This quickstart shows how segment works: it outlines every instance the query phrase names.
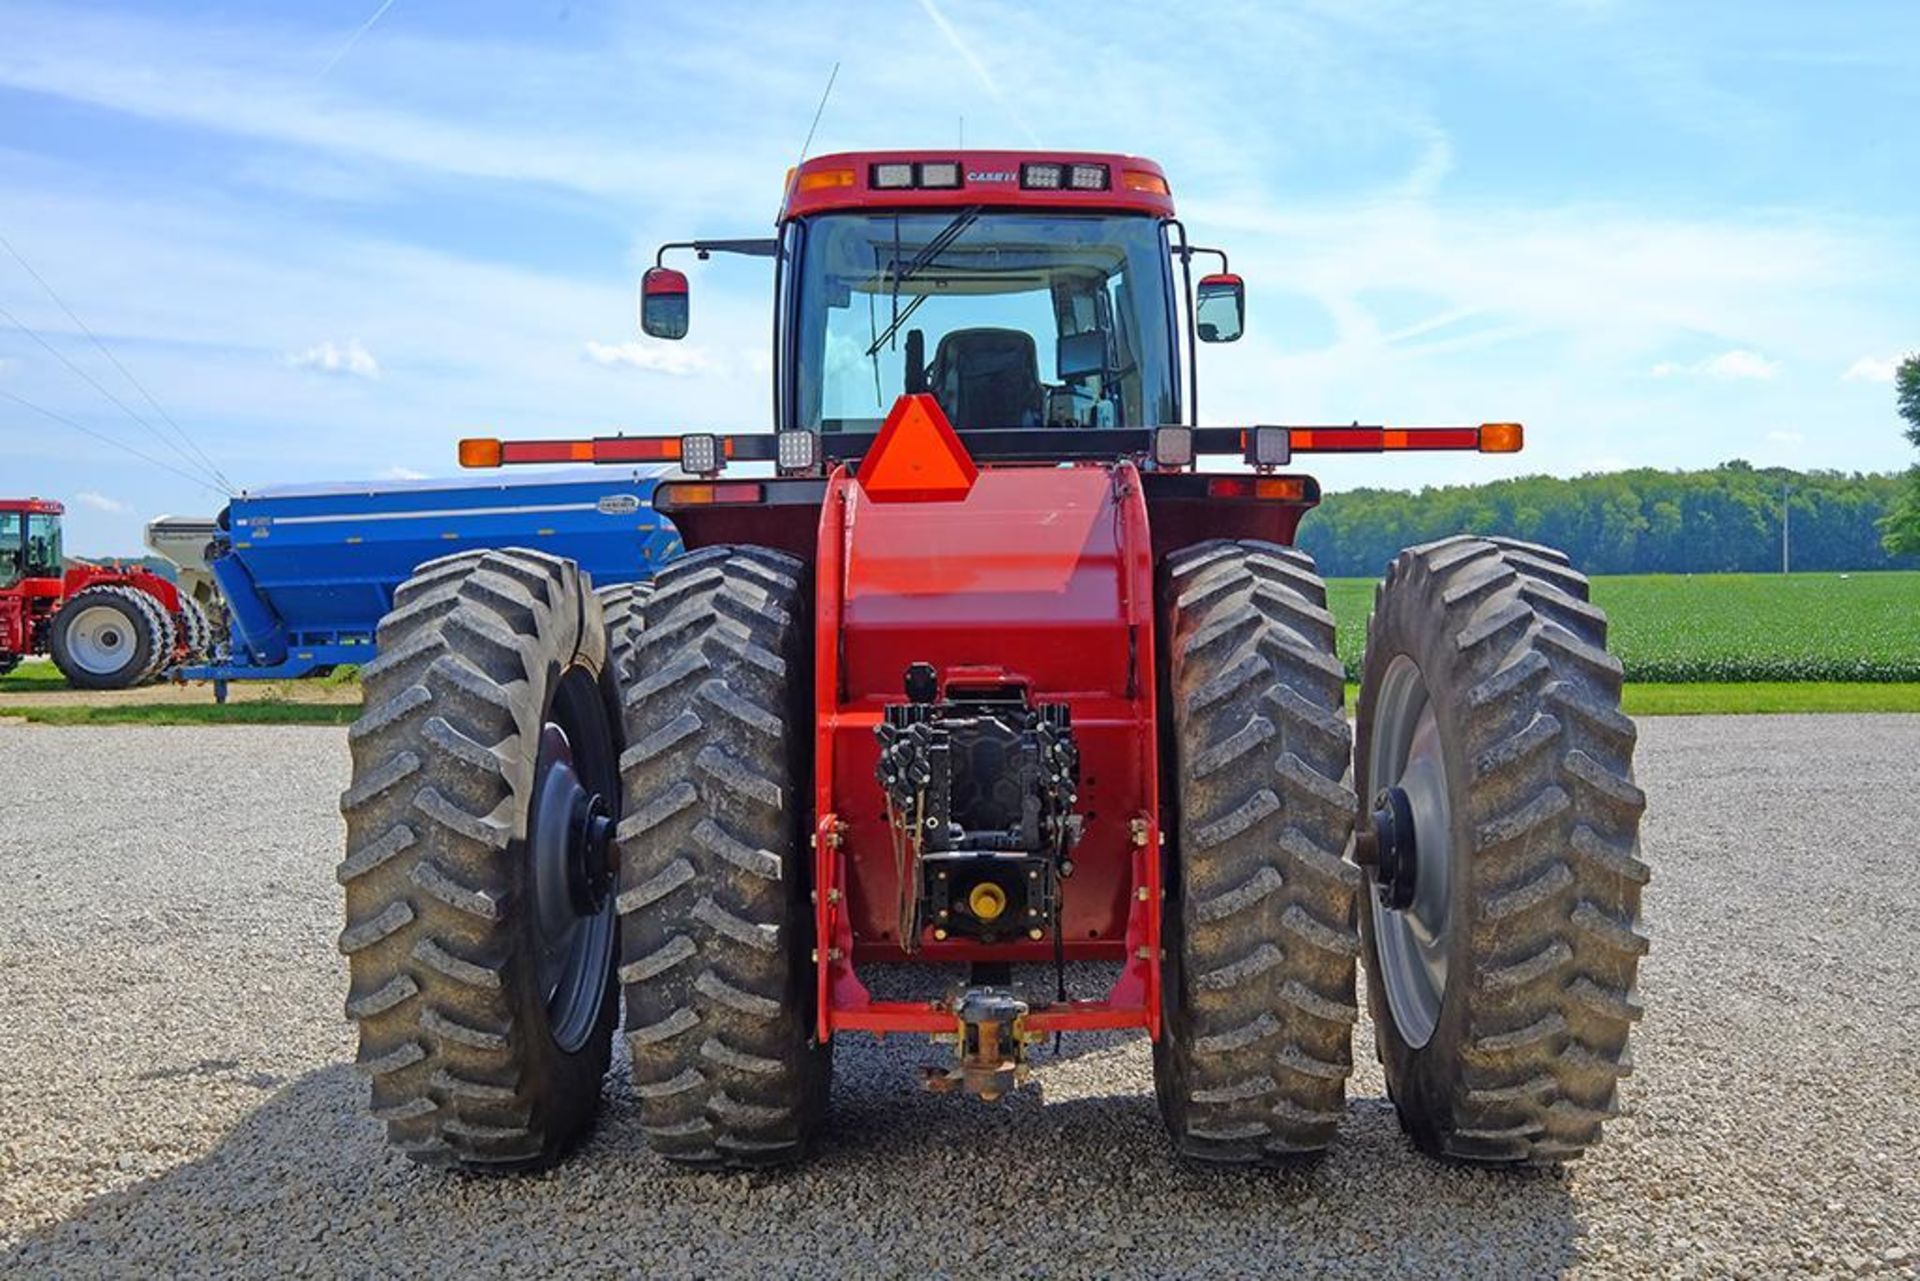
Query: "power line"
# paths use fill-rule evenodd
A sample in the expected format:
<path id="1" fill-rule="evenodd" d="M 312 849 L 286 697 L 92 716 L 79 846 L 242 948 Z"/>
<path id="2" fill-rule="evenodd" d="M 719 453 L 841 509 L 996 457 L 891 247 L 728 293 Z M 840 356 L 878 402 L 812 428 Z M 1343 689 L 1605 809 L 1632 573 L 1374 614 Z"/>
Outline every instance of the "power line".
<path id="1" fill-rule="evenodd" d="M 144 427 L 159 440 L 172 448 L 191 466 L 197 465 L 194 460 L 110 390 L 61 352 L 4 306 L 0 306 L 0 315 L 54 356 L 70 370 L 118 407 L 138 424 Z M 207 478 L 216 482 L 213 486 L 231 494 L 231 486 L 215 473 L 208 471 Z"/>
<path id="2" fill-rule="evenodd" d="M 158 459 L 115 438 L 32 402 L 4 388 L 0 388 L 0 396 L 12 401 L 29 410 L 124 451 L 145 462 L 181 477 L 201 488 L 226 493 L 203 477 L 192 474 L 163 460 Z"/>
<path id="3" fill-rule="evenodd" d="M 197 458 L 198 462 L 231 493 L 234 488 L 232 483 L 178 422 L 170 415 L 145 386 L 117 357 L 102 339 L 80 318 L 51 285 L 12 244 L 4 235 L 0 233 L 0 244 L 40 286 L 68 318 L 88 337 L 107 359 L 140 394 L 161 418 L 170 425 Z"/>

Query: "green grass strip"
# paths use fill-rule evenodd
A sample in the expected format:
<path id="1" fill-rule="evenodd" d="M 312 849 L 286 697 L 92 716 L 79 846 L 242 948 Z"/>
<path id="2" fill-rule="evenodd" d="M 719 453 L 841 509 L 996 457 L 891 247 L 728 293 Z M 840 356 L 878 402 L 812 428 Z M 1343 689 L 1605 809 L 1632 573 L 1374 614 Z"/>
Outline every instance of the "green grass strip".
<path id="1" fill-rule="evenodd" d="M 1819 713 L 1920 713 L 1920 682 L 1755 682 L 1751 683 L 1628 683 L 1624 690 L 1624 711 L 1634 716 L 1720 714 Z"/>
<path id="2" fill-rule="evenodd" d="M 137 725 L 162 726 L 215 725 L 348 725 L 359 715 L 360 707 L 352 704 L 248 703 L 171 705 L 157 704 L 102 707 L 75 705 L 9 706 L 0 703 L 0 716 L 19 717 L 31 723 L 67 726 Z"/>

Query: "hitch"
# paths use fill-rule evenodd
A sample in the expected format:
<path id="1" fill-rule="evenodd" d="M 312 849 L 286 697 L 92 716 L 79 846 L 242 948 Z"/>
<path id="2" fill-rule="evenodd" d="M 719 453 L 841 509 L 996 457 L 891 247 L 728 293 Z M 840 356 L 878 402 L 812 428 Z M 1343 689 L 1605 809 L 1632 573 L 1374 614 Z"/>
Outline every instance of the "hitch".
<path id="1" fill-rule="evenodd" d="M 989 1102 L 997 1101 L 1026 1082 L 1028 1075 L 1025 1021 L 1029 1008 L 1027 1003 L 1001 987 L 970 988 L 953 998 L 952 1008 L 958 1022 L 955 1064 L 945 1068 L 930 1065 L 924 1069 L 926 1088 L 938 1093 L 965 1092 Z"/>

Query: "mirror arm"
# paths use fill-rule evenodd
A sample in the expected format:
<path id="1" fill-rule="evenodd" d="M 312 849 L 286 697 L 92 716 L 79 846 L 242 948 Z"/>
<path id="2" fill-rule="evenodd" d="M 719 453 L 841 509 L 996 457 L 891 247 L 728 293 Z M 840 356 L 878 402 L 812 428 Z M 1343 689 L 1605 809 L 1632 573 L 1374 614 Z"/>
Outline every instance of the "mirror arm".
<path id="1" fill-rule="evenodd" d="M 669 250 L 692 250 L 701 261 L 709 259 L 713 253 L 724 253 L 755 257 L 777 258 L 779 254 L 779 241 L 773 238 L 723 239 L 670 242 L 661 245 L 656 254 L 655 266 L 664 266 L 664 258 Z"/>
<path id="2" fill-rule="evenodd" d="M 1218 257 L 1220 264 L 1220 274 L 1232 274 L 1227 253 L 1223 250 L 1195 245 L 1187 247 L 1182 251 L 1190 261 L 1191 256 L 1201 254 L 1208 254 Z"/>

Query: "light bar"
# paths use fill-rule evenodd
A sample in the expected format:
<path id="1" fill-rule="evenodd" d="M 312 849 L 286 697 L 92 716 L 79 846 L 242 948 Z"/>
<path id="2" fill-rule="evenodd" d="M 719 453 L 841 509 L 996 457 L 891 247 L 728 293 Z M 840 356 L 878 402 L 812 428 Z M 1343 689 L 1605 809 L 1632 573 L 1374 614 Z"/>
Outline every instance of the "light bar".
<path id="1" fill-rule="evenodd" d="M 1520 452 L 1524 443 L 1524 429 L 1519 423 L 1494 423 L 1473 427 L 1441 427 L 1395 428 L 1355 426 L 1341 427 L 1287 427 L 1259 426 L 1240 430 L 1240 444 L 1247 462 L 1256 466 L 1283 465 L 1291 460 L 1288 454 L 1314 452 L 1476 451 L 1486 453 Z"/>
<path id="2" fill-rule="evenodd" d="M 718 440 L 713 434 L 695 433 L 681 436 L 679 442 L 679 456 L 682 469 L 690 473 L 701 475 L 717 474 L 724 466 Z"/>
<path id="3" fill-rule="evenodd" d="M 1020 184 L 1022 188 L 1031 189 L 1054 190 L 1060 189 L 1063 184 L 1063 166 L 1056 163 L 1023 163 L 1020 172 Z"/>
<path id="4" fill-rule="evenodd" d="M 1194 459 L 1193 430 L 1189 427 L 1158 427 L 1153 434 L 1153 459 L 1157 467 L 1169 469 L 1182 468 L 1191 465 Z"/>

